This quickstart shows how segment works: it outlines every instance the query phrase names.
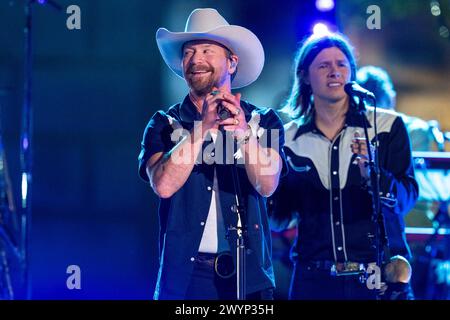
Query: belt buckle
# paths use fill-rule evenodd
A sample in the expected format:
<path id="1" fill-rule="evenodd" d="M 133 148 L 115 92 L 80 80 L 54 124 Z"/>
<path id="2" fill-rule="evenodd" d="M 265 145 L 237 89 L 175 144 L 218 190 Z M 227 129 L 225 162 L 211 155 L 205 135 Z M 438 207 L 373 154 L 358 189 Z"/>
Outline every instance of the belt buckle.
<path id="1" fill-rule="evenodd" d="M 364 264 L 356 262 L 347 261 L 345 262 L 335 262 L 332 266 L 330 272 L 331 276 L 340 276 L 359 275 L 364 275 L 365 273 L 365 269 Z"/>
<path id="2" fill-rule="evenodd" d="M 224 252 L 220 253 L 216 256 L 216 257 L 214 261 L 214 268 L 216 275 L 220 277 L 220 278 L 227 279 L 233 276 L 236 272 L 236 268 L 235 268 L 231 253 L 227 251 Z"/>

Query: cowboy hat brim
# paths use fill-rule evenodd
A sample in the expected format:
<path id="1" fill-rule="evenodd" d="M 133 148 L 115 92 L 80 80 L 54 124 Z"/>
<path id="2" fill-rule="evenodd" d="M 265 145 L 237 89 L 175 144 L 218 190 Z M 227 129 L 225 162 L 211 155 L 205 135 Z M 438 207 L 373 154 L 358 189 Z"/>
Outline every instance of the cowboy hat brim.
<path id="1" fill-rule="evenodd" d="M 264 50 L 258 38 L 252 32 L 245 28 L 233 25 L 228 25 L 216 28 L 207 32 L 171 32 L 164 28 L 158 29 L 156 33 L 156 41 L 161 54 L 165 62 L 174 73 L 183 78 L 182 59 L 182 48 L 185 42 L 196 40 L 209 40 L 217 42 L 223 45 L 239 58 L 238 70 L 231 84 L 232 89 L 246 86 L 255 81 L 259 76 L 263 68 L 264 62 Z"/>

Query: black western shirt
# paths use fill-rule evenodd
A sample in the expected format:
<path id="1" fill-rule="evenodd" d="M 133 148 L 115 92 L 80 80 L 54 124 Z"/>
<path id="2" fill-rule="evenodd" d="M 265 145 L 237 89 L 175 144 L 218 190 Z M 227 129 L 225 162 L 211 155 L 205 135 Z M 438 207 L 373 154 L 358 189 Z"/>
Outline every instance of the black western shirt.
<path id="1" fill-rule="evenodd" d="M 352 139 L 357 130 L 362 138 L 364 136 L 363 121 L 367 123 L 370 141 L 374 139 L 374 108 L 368 108 L 364 117 L 352 110 L 347 113 L 344 127 L 333 141 L 325 137 L 316 126 L 313 117 L 293 121 L 285 125 L 285 151 L 290 173 L 282 180 L 276 193 L 270 201 L 274 228 L 284 228 L 291 219 L 297 219 L 298 234 L 290 255 L 296 261 L 318 261 L 325 260 L 338 261 L 371 262 L 376 261 L 376 253 L 374 249 L 375 225 L 372 219 L 372 198 L 370 191 L 361 176 L 359 167 L 351 150 Z M 391 111 L 377 110 L 376 118 L 379 143 L 380 185 L 380 192 L 383 214 L 390 223 L 387 227 L 387 234 L 400 249 L 395 252 L 407 254 L 408 250 L 404 234 L 398 235 L 393 233 L 402 230 L 403 215 L 411 209 L 418 197 L 418 187 L 414 175 L 409 138 L 401 117 Z"/>

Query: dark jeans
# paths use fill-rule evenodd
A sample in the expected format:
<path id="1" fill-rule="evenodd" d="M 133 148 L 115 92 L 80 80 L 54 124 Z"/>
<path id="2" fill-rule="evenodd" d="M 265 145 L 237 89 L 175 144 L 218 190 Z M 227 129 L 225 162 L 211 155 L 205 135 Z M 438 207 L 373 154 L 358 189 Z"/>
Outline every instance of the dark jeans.
<path id="1" fill-rule="evenodd" d="M 368 289 L 365 282 L 361 283 L 358 275 L 334 276 L 330 275 L 330 270 L 315 268 L 304 263 L 297 262 L 294 267 L 293 277 L 292 275 L 289 300 L 376 300 L 377 291 Z"/>
<path id="2" fill-rule="evenodd" d="M 237 294 L 236 275 L 226 279 L 219 277 L 214 270 L 214 258 L 212 255 L 209 257 L 205 255 L 197 257 L 194 263 L 194 268 L 186 294 L 185 300 L 237 300 Z M 273 300 L 273 288 L 270 288 L 249 294 L 247 294 L 246 300 Z"/>

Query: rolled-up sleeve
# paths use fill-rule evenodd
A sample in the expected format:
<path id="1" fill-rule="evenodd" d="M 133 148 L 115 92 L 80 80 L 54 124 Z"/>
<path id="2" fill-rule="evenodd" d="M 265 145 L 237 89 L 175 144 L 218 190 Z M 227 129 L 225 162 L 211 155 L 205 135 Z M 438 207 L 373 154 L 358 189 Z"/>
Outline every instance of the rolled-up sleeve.
<path id="1" fill-rule="evenodd" d="M 272 109 L 266 109 L 261 117 L 261 121 L 260 125 L 264 130 L 259 140 L 262 147 L 267 148 L 272 148 L 279 153 L 282 161 L 282 171 L 280 176 L 282 177 L 286 175 L 288 171 L 288 168 L 284 151 L 285 137 L 284 132 L 284 128 L 281 120 L 277 113 Z"/>
<path id="2" fill-rule="evenodd" d="M 155 154 L 161 152 L 167 152 L 174 146 L 170 138 L 171 132 L 173 131 L 167 116 L 162 110 L 155 113 L 146 126 L 141 144 L 141 150 L 138 158 L 139 166 L 139 174 L 142 179 L 148 182 L 149 178 L 146 172 L 146 165 L 148 160 Z"/>

